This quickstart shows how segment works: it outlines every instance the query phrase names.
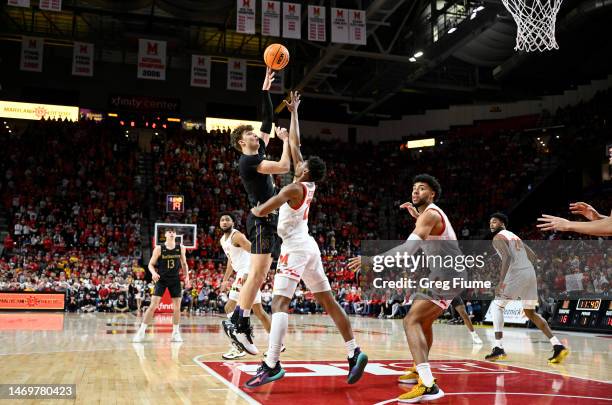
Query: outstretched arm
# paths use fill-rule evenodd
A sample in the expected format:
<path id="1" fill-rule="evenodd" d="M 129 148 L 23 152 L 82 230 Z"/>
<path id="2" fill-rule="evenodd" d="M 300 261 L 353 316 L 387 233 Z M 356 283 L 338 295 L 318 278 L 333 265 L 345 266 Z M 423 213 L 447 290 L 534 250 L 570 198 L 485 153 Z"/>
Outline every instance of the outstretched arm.
<path id="1" fill-rule="evenodd" d="M 566 219 L 544 214 L 538 220 L 542 224 L 538 224 L 537 227 L 544 231 L 573 232 L 595 236 L 612 236 L 612 217 L 586 222 L 569 221 Z"/>
<path id="2" fill-rule="evenodd" d="M 286 186 L 275 196 L 269 199 L 264 203 L 251 209 L 251 212 L 256 216 L 263 217 L 277 209 L 286 202 L 290 202 L 295 203 L 303 200 L 304 196 L 304 189 L 299 183 L 293 183 Z"/>
<path id="3" fill-rule="evenodd" d="M 267 68 L 262 89 L 262 124 L 260 128 L 260 136 L 264 142 L 266 146 L 268 145 L 272 128 L 273 121 L 274 115 L 273 106 L 269 91 L 271 84 L 274 80 L 275 73 L 269 68 Z"/>
<path id="4" fill-rule="evenodd" d="M 263 174 L 284 174 L 289 172 L 290 168 L 290 154 L 288 136 L 286 129 L 282 128 L 276 128 L 277 137 L 283 141 L 283 152 L 280 160 L 276 161 L 264 160 L 259 163 L 257 167 L 257 172 Z"/>
<path id="5" fill-rule="evenodd" d="M 298 108 L 300 103 L 300 94 L 296 91 L 290 93 L 289 101 L 283 100 L 291 114 L 291 119 L 289 133 L 289 139 L 291 155 L 293 163 L 295 169 L 299 163 L 304 161 L 300 148 L 301 145 L 298 112 Z"/>

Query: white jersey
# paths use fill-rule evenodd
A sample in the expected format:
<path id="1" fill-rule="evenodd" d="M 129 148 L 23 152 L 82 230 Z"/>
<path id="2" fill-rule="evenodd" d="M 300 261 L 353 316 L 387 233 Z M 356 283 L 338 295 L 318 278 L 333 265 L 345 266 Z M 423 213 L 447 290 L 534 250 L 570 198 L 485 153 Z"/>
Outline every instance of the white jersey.
<path id="1" fill-rule="evenodd" d="M 529 259 L 526 249 L 521 239 L 515 234 L 507 230 L 501 230 L 498 234 L 508 241 L 508 248 L 510 255 L 510 263 L 508 271 L 508 274 L 512 272 L 524 270 L 534 270 L 533 265 Z M 496 251 L 500 257 L 502 257 L 500 252 Z"/>
<path id="2" fill-rule="evenodd" d="M 422 212 L 426 212 L 428 210 L 432 210 L 436 212 L 441 216 L 443 224 L 443 232 L 439 235 L 429 235 L 426 240 L 457 240 L 455 232 L 448 218 L 442 209 L 436 205 L 432 203 Z"/>
<path id="3" fill-rule="evenodd" d="M 304 197 L 298 208 L 292 208 L 287 201 L 280 207 L 277 230 L 278 234 L 283 239 L 283 245 L 295 247 L 309 242 L 313 238 L 309 235 L 308 220 L 308 216 L 310 204 L 313 198 L 316 187 L 314 182 L 301 182 L 299 183 L 304 189 Z"/>
<path id="4" fill-rule="evenodd" d="M 233 229 L 230 234 L 226 239 L 225 235 L 221 237 L 220 242 L 225 254 L 231 262 L 233 269 L 240 275 L 244 274 L 248 274 L 250 266 L 250 253 L 246 251 L 239 246 L 233 246 L 232 239 L 237 230 Z"/>

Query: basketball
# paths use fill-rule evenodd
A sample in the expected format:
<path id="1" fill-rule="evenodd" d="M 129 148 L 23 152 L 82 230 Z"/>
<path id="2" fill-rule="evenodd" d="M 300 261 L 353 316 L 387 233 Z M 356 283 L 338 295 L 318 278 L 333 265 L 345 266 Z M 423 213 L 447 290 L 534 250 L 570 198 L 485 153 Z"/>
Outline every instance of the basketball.
<path id="1" fill-rule="evenodd" d="M 287 65 L 290 57 L 287 48 L 281 44 L 276 43 L 270 45 L 265 49 L 264 54 L 264 61 L 266 65 L 270 68 L 274 70 L 280 70 L 284 69 Z"/>

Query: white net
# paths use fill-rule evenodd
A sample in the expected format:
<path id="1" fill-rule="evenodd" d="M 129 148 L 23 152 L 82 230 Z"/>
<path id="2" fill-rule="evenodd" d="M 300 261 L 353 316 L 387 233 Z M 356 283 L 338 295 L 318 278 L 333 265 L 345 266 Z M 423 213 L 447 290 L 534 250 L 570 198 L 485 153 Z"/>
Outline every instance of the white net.
<path id="1" fill-rule="evenodd" d="M 557 14 L 563 0 L 502 0 L 504 5 L 512 15 L 517 25 L 517 33 L 515 50 L 530 52 L 550 50 L 559 48 L 555 36 L 555 29 Z"/>

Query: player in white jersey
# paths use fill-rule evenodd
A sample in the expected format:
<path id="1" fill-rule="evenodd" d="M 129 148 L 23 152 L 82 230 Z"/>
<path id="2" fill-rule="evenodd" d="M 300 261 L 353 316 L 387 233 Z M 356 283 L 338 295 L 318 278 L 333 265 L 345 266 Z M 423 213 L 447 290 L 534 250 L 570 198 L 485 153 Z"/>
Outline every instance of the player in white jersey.
<path id="1" fill-rule="evenodd" d="M 496 290 L 496 298 L 491 304 L 491 309 L 495 334 L 495 344 L 490 354 L 485 357 L 486 360 L 495 361 L 507 358 L 502 342 L 504 319 L 504 308 L 510 300 L 521 300 L 525 316 L 539 328 L 546 336 L 553 347 L 553 356 L 547 360 L 551 363 L 560 363 L 569 354 L 569 350 L 554 336 L 547 322 L 535 310 L 538 303 L 537 280 L 535 270 L 537 262 L 537 257 L 533 250 L 528 246 L 516 235 L 506 229 L 508 222 L 508 217 L 501 213 L 494 213 L 489 220 L 490 231 L 494 234 L 493 245 L 501 259 L 501 268 L 500 281 Z"/>
<path id="2" fill-rule="evenodd" d="M 335 299 L 323 267 L 320 250 L 315 240 L 308 232 L 308 218 L 309 210 L 316 188 L 315 183 L 324 179 L 326 172 L 325 161 L 313 156 L 304 162 L 300 150 L 297 109 L 300 102 L 298 92 L 292 92 L 288 106 L 292 116 L 289 136 L 291 153 L 295 169 L 294 182 L 286 186 L 275 196 L 251 210 L 256 217 L 263 217 L 280 208 L 277 230 L 282 240 L 281 250 L 274 282 L 272 306 L 272 326 L 269 341 L 268 354 L 254 377 L 247 381 L 246 387 L 252 388 L 275 381 L 283 377 L 285 373 L 279 361 L 281 348 L 288 328 L 288 319 L 289 305 L 299 283 L 302 279 L 314 296 L 333 320 L 345 342 L 349 364 L 348 383 L 353 384 L 361 378 L 368 359 L 356 344 L 351 326 L 347 316 Z"/>
<path id="3" fill-rule="evenodd" d="M 433 290 L 433 296 L 415 299 L 411 308 L 404 320 L 404 327 L 410 351 L 416 366 L 408 369 L 406 375 L 399 378 L 404 383 L 415 383 L 412 390 L 398 397 L 399 403 L 411 403 L 434 400 L 443 397 L 444 393 L 438 386 L 432 374 L 428 358 L 433 341 L 433 323 L 451 304 L 453 298 L 461 291 L 450 289 L 445 291 Z M 392 256 L 399 253 L 411 256 L 421 249 L 428 256 L 451 256 L 456 257 L 461 255 L 455 232 L 445 213 L 433 202 L 440 197 L 441 187 L 436 178 L 427 174 L 420 174 L 413 179 L 412 202 L 403 203 L 400 207 L 406 209 L 416 209 L 418 213 L 415 228 L 405 243 L 381 255 L 382 256 Z M 464 277 L 453 269 L 438 268 L 430 266 L 429 280 L 447 280 L 451 277 Z M 361 269 L 362 263 L 361 256 L 349 259 L 349 268 L 353 270 Z M 432 244 L 426 241 L 440 241 Z"/>
<path id="4" fill-rule="evenodd" d="M 220 243 L 227 258 L 227 265 L 221 287 L 221 292 L 225 291 L 231 275 L 235 272 L 236 274 L 234 281 L 231 286 L 227 302 L 224 309 L 229 319 L 222 322 L 226 335 L 231 322 L 231 319 L 238 301 L 240 291 L 246 280 L 249 272 L 251 259 L 250 254 L 251 244 L 243 233 L 234 228 L 234 220 L 230 214 L 223 214 L 220 219 L 220 227 L 223 233 L 220 239 Z M 253 312 L 262 323 L 265 330 L 269 333 L 271 322 L 270 318 L 261 305 L 261 294 L 258 290 L 253 307 Z M 227 360 L 239 358 L 245 356 L 246 352 L 233 343 L 230 351 L 222 355 L 222 358 Z"/>

